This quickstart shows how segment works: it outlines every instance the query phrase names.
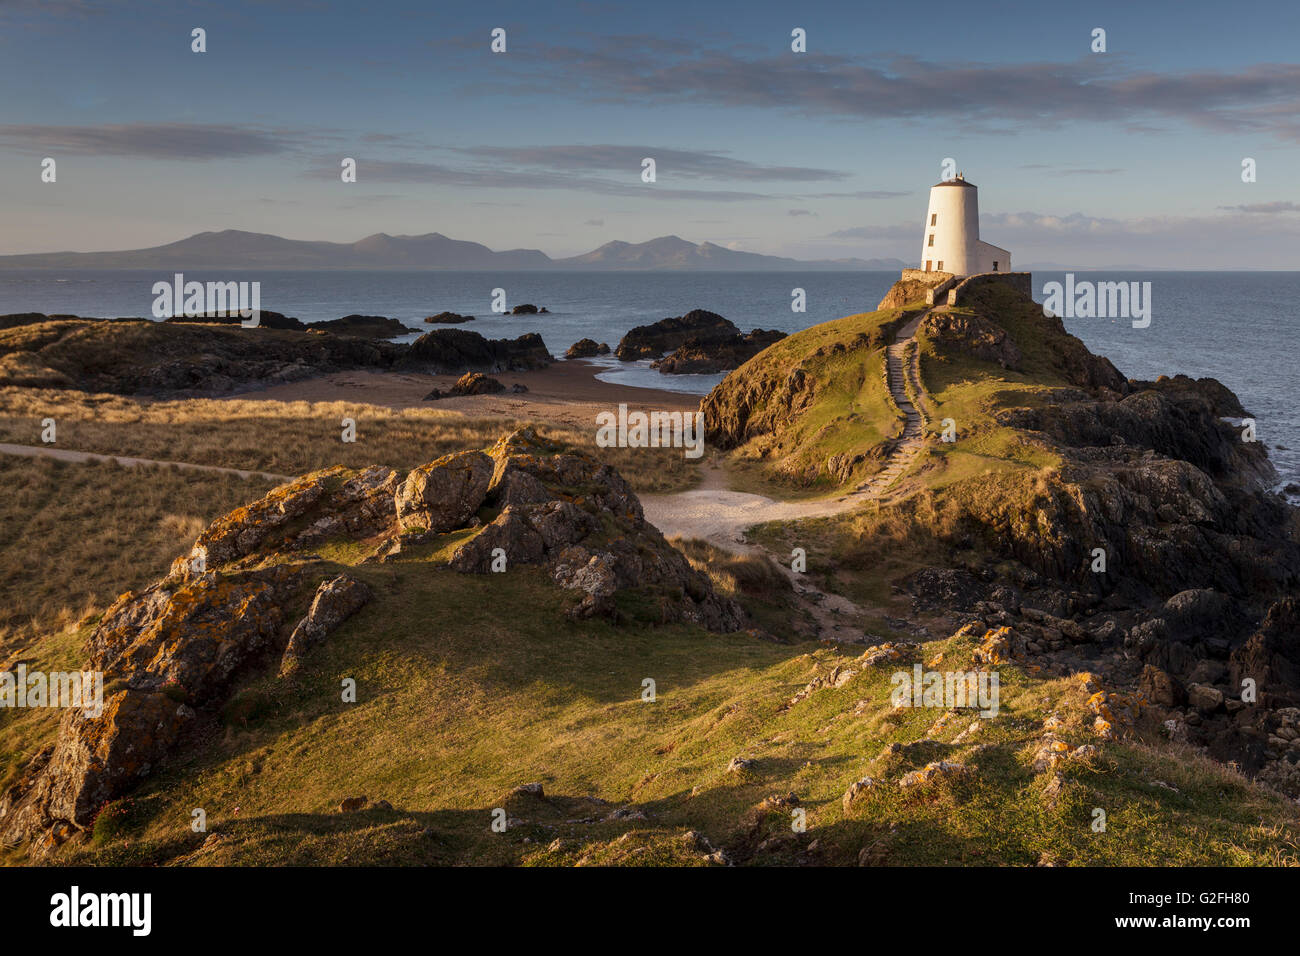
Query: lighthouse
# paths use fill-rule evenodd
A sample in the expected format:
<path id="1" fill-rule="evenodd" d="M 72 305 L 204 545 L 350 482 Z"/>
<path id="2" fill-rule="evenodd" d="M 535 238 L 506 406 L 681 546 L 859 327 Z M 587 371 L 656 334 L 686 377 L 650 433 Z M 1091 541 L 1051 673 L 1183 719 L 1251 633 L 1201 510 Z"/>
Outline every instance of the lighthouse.
<path id="1" fill-rule="evenodd" d="M 931 188 L 925 224 L 921 262 L 923 271 L 946 273 L 962 276 L 994 272 L 1009 272 L 1011 267 L 1009 251 L 980 240 L 977 187 L 958 173 L 955 178 L 938 183 Z"/>

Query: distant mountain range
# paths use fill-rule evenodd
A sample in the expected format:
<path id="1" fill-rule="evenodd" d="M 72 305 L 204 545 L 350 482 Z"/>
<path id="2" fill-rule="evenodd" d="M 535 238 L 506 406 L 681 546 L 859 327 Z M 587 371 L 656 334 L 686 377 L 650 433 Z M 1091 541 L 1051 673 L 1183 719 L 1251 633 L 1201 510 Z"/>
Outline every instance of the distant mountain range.
<path id="1" fill-rule="evenodd" d="M 145 249 L 87 253 L 65 252 L 0 256 L 0 270 L 39 269 L 151 269 L 183 271 L 187 269 L 414 270 L 495 270 L 796 271 L 893 271 L 907 267 L 901 259 L 845 259 L 808 261 L 737 251 L 707 242 L 696 244 L 671 235 L 639 243 L 610 242 L 582 256 L 554 259 L 537 249 L 492 250 L 479 243 L 453 239 L 436 232 L 417 236 L 392 236 L 381 232 L 350 243 L 298 240 L 236 230 L 200 233 L 173 243 Z"/>

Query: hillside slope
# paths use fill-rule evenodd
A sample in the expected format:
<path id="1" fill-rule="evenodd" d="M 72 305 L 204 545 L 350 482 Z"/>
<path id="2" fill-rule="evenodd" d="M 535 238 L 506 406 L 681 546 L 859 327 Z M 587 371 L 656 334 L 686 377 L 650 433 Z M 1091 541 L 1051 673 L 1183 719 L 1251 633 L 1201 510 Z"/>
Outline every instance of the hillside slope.
<path id="1" fill-rule="evenodd" d="M 1291 597 L 1300 581 L 1300 525 L 1296 511 L 1268 489 L 1274 474 L 1262 444 L 1246 441 L 1231 420 L 1247 414 L 1231 392 L 1213 379 L 1127 380 L 1013 288 L 990 284 L 956 308 L 935 309 L 921 321 L 915 335 L 928 415 L 926 449 L 884 499 L 833 519 L 766 529 L 760 537 L 778 554 L 803 546 L 831 582 L 857 599 L 876 600 L 901 589 L 917 607 L 941 607 L 975 614 L 988 626 L 1013 626 L 1050 673 L 1093 668 L 1115 685 L 1141 691 L 1159 706 L 1173 733 L 1300 796 L 1299 745 L 1292 746 L 1289 728 L 1300 702 L 1300 631 Z M 859 475 L 832 466 L 847 459 L 869 461 L 879 447 L 879 432 L 836 397 L 860 388 L 880 353 L 870 331 L 893 327 L 896 309 L 817 326 L 770 348 L 721 383 L 703 404 L 709 434 L 745 466 L 757 461 L 770 486 L 793 478 L 820 483 L 822 493 L 850 486 Z"/>

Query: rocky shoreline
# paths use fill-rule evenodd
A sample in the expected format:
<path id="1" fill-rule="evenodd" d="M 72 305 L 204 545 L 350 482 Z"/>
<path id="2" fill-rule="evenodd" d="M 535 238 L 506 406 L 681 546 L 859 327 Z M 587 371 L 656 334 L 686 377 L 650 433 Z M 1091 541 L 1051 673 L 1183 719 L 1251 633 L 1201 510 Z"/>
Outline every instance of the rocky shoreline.
<path id="1" fill-rule="evenodd" d="M 489 339 L 479 333 L 459 328 L 434 328 L 407 345 L 383 339 L 415 331 L 380 316 L 353 316 L 308 326 L 274 312 L 263 312 L 261 327 L 245 329 L 238 325 L 238 316 L 160 321 L 140 319 L 93 319 L 27 314 L 0 316 L 0 385 L 75 389 L 155 397 L 210 397 L 303 380 L 328 373 L 352 370 L 399 371 L 439 374 L 486 373 L 540 369 L 552 363 L 552 355 L 539 334 L 529 333 L 514 339 Z"/>
<path id="2" fill-rule="evenodd" d="M 954 448 L 978 430 L 1005 429 L 1026 450 L 1060 462 L 1049 470 L 993 472 L 950 491 L 904 497 L 891 507 L 943 561 L 902 582 L 916 612 L 948 610 L 989 628 L 1012 627 L 1025 658 L 1051 676 L 1091 671 L 1116 688 L 1136 693 L 1165 732 L 1300 799 L 1300 604 L 1300 512 L 1271 490 L 1277 477 L 1262 443 L 1246 441 L 1233 421 L 1248 416 L 1237 397 L 1216 379 L 1177 376 L 1152 382 L 1127 379 L 1019 292 L 1003 289 L 978 299 L 969 310 L 931 312 L 919 325 L 937 364 L 955 357 L 997 378 L 1030 366 L 1013 328 L 1046 344 L 1034 361 L 1054 363 L 1035 374 L 1057 382 L 1031 394 L 1009 389 L 997 398 L 987 422 L 959 421 Z M 825 344 L 792 367 L 780 364 L 727 378 L 703 403 L 708 438 L 722 447 L 780 447 L 787 429 L 818 405 L 817 365 L 841 346 Z M 876 350 L 909 313 L 905 312 L 873 339 L 861 335 L 845 347 Z M 869 543 L 845 542 L 845 563 L 873 561 Z M 917 291 L 899 283 L 881 305 L 899 307 Z M 926 434 L 932 448 L 943 448 L 937 429 Z"/>

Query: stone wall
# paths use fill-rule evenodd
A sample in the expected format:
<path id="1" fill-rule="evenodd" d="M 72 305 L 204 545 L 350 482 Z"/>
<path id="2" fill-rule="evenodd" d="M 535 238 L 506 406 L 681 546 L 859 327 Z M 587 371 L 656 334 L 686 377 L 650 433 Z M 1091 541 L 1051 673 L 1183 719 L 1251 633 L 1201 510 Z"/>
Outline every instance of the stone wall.
<path id="1" fill-rule="evenodd" d="M 950 276 L 949 278 L 929 289 L 926 293 L 926 306 L 933 306 L 937 303 L 945 302 L 947 292 L 962 281 L 960 277 L 956 276 Z"/>
<path id="2" fill-rule="evenodd" d="M 930 285 L 938 285 L 944 280 L 957 277 L 954 273 L 935 271 L 925 271 L 921 269 L 903 269 L 899 281 L 913 281 L 920 282 Z"/>

